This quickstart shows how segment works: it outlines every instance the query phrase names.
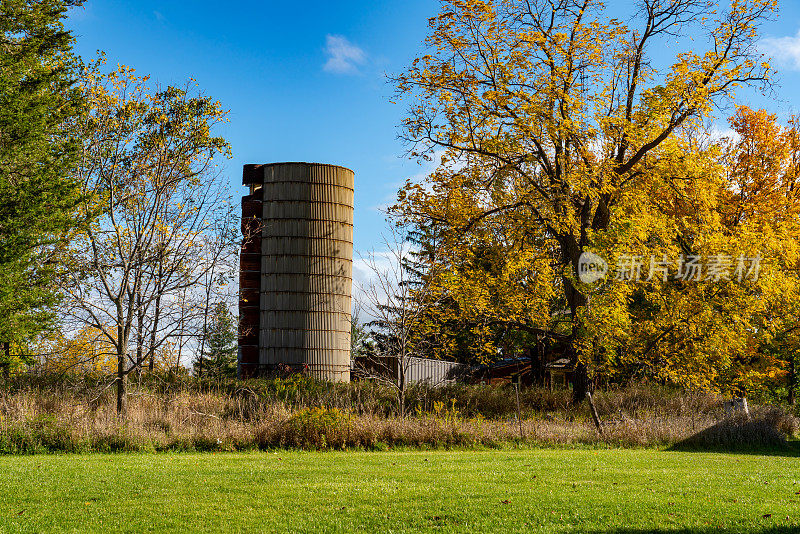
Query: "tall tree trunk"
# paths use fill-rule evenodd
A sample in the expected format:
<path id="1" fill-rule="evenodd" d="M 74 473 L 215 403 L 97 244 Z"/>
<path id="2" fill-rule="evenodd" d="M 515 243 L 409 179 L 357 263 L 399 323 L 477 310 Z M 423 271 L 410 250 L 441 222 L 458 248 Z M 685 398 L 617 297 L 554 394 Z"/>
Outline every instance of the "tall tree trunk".
<path id="1" fill-rule="evenodd" d="M 180 335 L 178 343 L 178 347 L 175 364 L 174 370 L 176 377 L 179 373 L 182 359 L 182 353 L 185 341 L 185 331 L 184 320 L 183 315 L 180 320 Z"/>
<path id="2" fill-rule="evenodd" d="M 400 418 L 405 418 L 406 388 L 405 357 L 403 352 L 401 352 L 401 356 L 397 361 L 397 382 L 398 400 L 399 414 Z"/>
<path id="3" fill-rule="evenodd" d="M 161 251 L 159 255 L 157 284 L 156 285 L 157 289 L 155 303 L 154 313 L 152 321 L 148 354 L 149 360 L 148 369 L 151 375 L 154 370 L 154 366 L 155 348 L 161 309 L 160 306 L 162 294 L 164 293 L 162 283 L 165 277 L 164 268 L 164 247 L 160 245 L 159 250 Z"/>
<path id="4" fill-rule="evenodd" d="M 144 351 L 144 313 L 141 307 L 140 298 L 137 297 L 137 323 L 136 346 L 136 362 L 137 366 L 136 373 L 141 375 L 141 368 L 140 366 L 145 356 Z"/>
<path id="5" fill-rule="evenodd" d="M 598 434 L 603 435 L 603 433 L 600 419 L 593 400 L 593 397 L 590 391 L 586 392 L 592 417 L 596 427 Z"/>
<path id="6" fill-rule="evenodd" d="M 150 335 L 148 355 L 149 360 L 148 369 L 151 374 L 154 372 L 154 364 L 155 348 L 158 324 L 160 316 L 160 308 L 161 292 L 156 296 L 154 313 Z"/>
<path id="7" fill-rule="evenodd" d="M 579 360 L 576 365 L 573 375 L 573 400 L 577 403 L 581 402 L 586 399 L 591 390 L 591 381 L 589 377 L 588 368 L 584 362 Z"/>
<path id="8" fill-rule="evenodd" d="M 117 378 L 117 415 L 123 418 L 126 416 L 127 408 L 127 396 L 126 385 L 127 376 L 125 366 L 126 354 L 117 354 L 118 361 Z"/>
<path id="9" fill-rule="evenodd" d="M 581 311 L 589 305 L 589 298 L 574 285 L 570 277 L 562 277 L 565 295 L 569 307 L 572 323 L 572 329 L 570 337 L 570 357 L 575 359 L 576 365 L 575 372 L 573 376 L 573 400 L 578 404 L 587 398 L 598 432 L 602 433 L 601 425 L 591 393 L 592 382 L 587 362 L 587 355 L 582 353 L 584 329 Z M 562 234 L 558 237 L 563 265 L 570 268 L 572 277 L 578 280 L 579 272 L 579 261 L 584 249 L 588 244 L 588 229 L 603 230 L 608 226 L 610 218 L 610 211 L 608 207 L 609 199 L 602 195 L 599 199 L 597 207 L 592 217 L 592 200 L 587 196 L 583 201 L 579 214 L 581 226 L 578 239 L 572 233 Z"/>
<path id="10" fill-rule="evenodd" d="M 584 329 L 582 324 L 581 311 L 588 305 L 588 298 L 575 287 L 571 278 L 564 276 L 562 280 L 566 300 L 569 308 L 572 326 L 569 338 L 569 352 L 568 357 L 577 363 L 573 377 L 573 401 L 579 403 L 585 400 L 589 385 L 589 374 L 584 356 L 581 352 L 581 342 Z M 573 235 L 564 235 L 558 240 L 561 244 L 561 253 L 565 266 L 571 269 L 573 276 L 577 277 L 579 260 L 582 252 L 581 247 Z"/>

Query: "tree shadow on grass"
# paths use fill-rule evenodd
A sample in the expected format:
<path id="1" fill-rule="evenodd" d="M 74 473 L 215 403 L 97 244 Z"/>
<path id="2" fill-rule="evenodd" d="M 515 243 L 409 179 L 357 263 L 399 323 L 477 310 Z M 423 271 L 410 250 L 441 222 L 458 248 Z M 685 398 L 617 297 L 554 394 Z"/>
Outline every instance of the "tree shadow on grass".
<path id="1" fill-rule="evenodd" d="M 675 529 L 665 528 L 650 528 L 646 529 L 634 528 L 627 528 L 603 530 L 590 530 L 588 534 L 740 534 L 744 533 L 753 534 L 797 534 L 800 530 L 800 526 L 784 526 L 744 527 L 740 526 L 736 527 L 714 527 L 692 528 L 679 528 Z"/>
<path id="2" fill-rule="evenodd" d="M 745 446 L 699 445 L 692 443 L 687 443 L 681 442 L 667 449 L 665 449 L 669 452 L 700 453 L 718 453 L 763 456 L 783 457 L 792 458 L 800 458 L 800 442 L 795 441 L 791 442 L 786 442 L 782 447 L 772 446 L 768 447 L 764 446 L 755 446 L 749 447 Z M 800 527 L 795 532 L 800 533 Z"/>
<path id="3" fill-rule="evenodd" d="M 751 418 L 741 415 L 736 416 L 725 419 L 697 433 L 667 449 L 671 451 L 688 452 L 709 452 L 747 454 L 765 456 L 800 457 L 800 441 L 787 441 L 785 434 L 791 430 L 784 430 L 781 420 L 766 414 L 756 414 Z"/>

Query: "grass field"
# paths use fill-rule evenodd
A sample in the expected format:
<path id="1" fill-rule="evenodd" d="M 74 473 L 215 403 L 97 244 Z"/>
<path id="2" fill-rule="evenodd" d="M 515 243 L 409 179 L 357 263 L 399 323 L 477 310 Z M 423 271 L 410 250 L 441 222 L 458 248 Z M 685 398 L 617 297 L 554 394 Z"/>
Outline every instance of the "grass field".
<path id="1" fill-rule="evenodd" d="M 800 456 L 748 455 L 637 450 L 566 450 L 544 449 L 458 452 L 295 452 L 210 454 L 206 453 L 83 455 L 46 455 L 0 458 L 0 532 L 178 532 L 397 532 L 420 531 L 471 532 L 776 532 L 800 532 Z"/>

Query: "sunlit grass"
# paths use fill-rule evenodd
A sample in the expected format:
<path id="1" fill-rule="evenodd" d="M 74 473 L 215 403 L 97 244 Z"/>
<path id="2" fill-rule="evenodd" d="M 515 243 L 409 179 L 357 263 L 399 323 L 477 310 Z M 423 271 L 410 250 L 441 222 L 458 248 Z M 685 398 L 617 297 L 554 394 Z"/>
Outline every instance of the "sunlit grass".
<path id="1" fill-rule="evenodd" d="M 800 457 L 666 452 L 651 450 L 523 450 L 523 451 L 308 452 L 193 454 L 44 455 L 0 458 L 0 532 L 74 531 L 79 532 L 130 531 L 259 532 L 406 531 L 489 532 L 650 532 L 654 531 L 729 532 L 800 532 Z"/>

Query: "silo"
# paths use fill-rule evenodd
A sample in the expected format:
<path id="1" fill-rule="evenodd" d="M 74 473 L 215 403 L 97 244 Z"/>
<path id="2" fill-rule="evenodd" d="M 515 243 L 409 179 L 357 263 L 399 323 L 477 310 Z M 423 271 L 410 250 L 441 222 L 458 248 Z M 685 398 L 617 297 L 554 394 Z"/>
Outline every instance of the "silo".
<path id="1" fill-rule="evenodd" d="M 242 198 L 242 222 L 241 229 L 244 236 L 240 256 L 238 345 L 239 377 L 246 378 L 259 373 L 260 308 L 261 262 L 261 237 L 260 233 L 262 213 L 263 211 L 260 187 L 251 186 L 251 193 Z"/>
<path id="2" fill-rule="evenodd" d="M 354 172 L 341 166 L 312 163 L 277 163 L 262 165 L 245 165 L 243 180 L 251 189 L 251 197 L 261 203 L 260 233 L 260 260 L 258 351 L 257 369 L 245 369 L 249 362 L 240 357 L 241 375 L 249 375 L 288 369 L 309 373 L 316 378 L 338 381 L 348 381 L 350 368 L 350 329 L 352 266 Z"/>

